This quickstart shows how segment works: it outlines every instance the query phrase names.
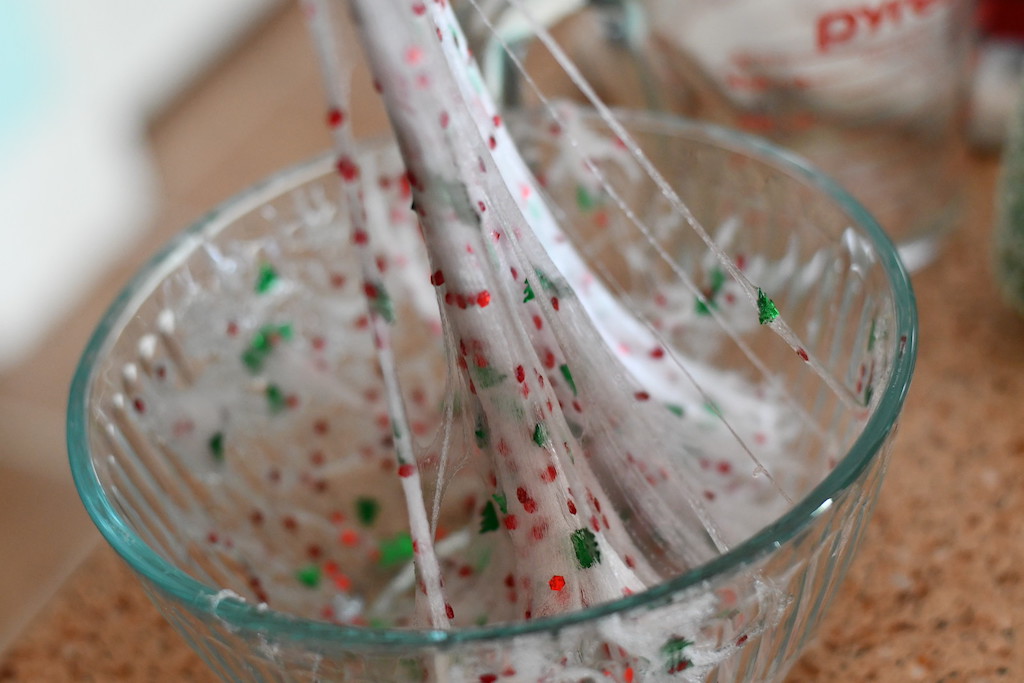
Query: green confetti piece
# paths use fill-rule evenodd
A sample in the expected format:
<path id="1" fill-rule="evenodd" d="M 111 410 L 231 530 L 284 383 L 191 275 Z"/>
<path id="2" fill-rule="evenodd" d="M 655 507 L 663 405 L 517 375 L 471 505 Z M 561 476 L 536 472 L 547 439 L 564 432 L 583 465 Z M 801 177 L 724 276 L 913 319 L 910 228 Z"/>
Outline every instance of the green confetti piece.
<path id="1" fill-rule="evenodd" d="M 542 289 L 546 292 L 557 295 L 559 292 L 555 284 L 543 271 L 535 267 L 534 272 L 540 283 Z"/>
<path id="2" fill-rule="evenodd" d="M 379 545 L 380 556 L 379 563 L 382 567 L 391 567 L 402 564 L 412 559 L 414 554 L 412 539 L 408 532 L 402 531 L 391 538 L 382 540 Z"/>
<path id="3" fill-rule="evenodd" d="M 562 364 L 559 369 L 561 373 L 571 390 L 574 396 L 578 396 L 577 388 L 570 370 L 567 364 Z"/>
<path id="4" fill-rule="evenodd" d="M 268 404 L 271 413 L 278 413 L 284 410 L 287 405 L 287 400 L 285 395 L 281 388 L 274 384 L 271 384 L 266 387 L 265 394 Z"/>
<path id="5" fill-rule="evenodd" d="M 757 302 L 759 323 L 763 325 L 772 322 L 779 316 L 779 312 L 774 302 L 758 287 L 758 293 Z"/>
<path id="6" fill-rule="evenodd" d="M 578 185 L 576 189 L 576 202 L 579 209 L 583 211 L 589 211 L 595 208 L 596 202 L 594 198 L 584 185 Z"/>
<path id="7" fill-rule="evenodd" d="M 497 530 L 500 526 L 495 504 L 491 501 L 487 501 L 481 513 L 481 521 L 479 529 L 480 534 L 486 533 Z"/>
<path id="8" fill-rule="evenodd" d="M 713 301 L 703 299 L 699 297 L 695 301 L 695 311 L 698 315 L 705 316 L 709 316 L 711 313 L 711 309 L 717 309 L 717 304 Z"/>
<path id="9" fill-rule="evenodd" d="M 473 372 L 477 385 L 483 388 L 490 388 L 499 384 L 506 379 L 507 375 L 488 365 L 483 367 L 474 366 Z"/>
<path id="10" fill-rule="evenodd" d="M 599 547 L 594 533 L 589 528 L 581 528 L 572 533 L 571 540 L 576 559 L 582 568 L 589 568 L 599 563 L 601 559 Z"/>
<path id="11" fill-rule="evenodd" d="M 372 526 L 378 516 L 380 509 L 380 504 L 376 499 L 369 497 L 359 497 L 355 503 L 357 517 L 363 526 Z"/>
<path id="12" fill-rule="evenodd" d="M 547 432 L 543 424 L 544 423 L 537 423 L 533 432 L 532 438 L 536 445 L 543 447 L 547 443 L 548 437 Z"/>
<path id="13" fill-rule="evenodd" d="M 253 373 L 257 373 L 261 371 L 266 360 L 274 349 L 278 341 L 290 341 L 293 336 L 293 328 L 289 323 L 277 325 L 269 324 L 261 327 L 253 336 L 247 348 L 242 355 L 243 364 Z"/>
<path id="14" fill-rule="evenodd" d="M 719 268 L 713 268 L 709 273 L 709 287 L 696 299 L 695 308 L 697 315 L 710 315 L 711 309 L 717 309 L 717 304 L 716 299 L 726 281 L 726 275 L 724 271 Z"/>
<path id="15" fill-rule="evenodd" d="M 214 460 L 221 462 L 224 460 L 224 436 L 222 432 L 216 432 L 211 437 L 208 442 L 209 449 Z"/>
<path id="16" fill-rule="evenodd" d="M 322 576 L 321 569 L 316 565 L 309 565 L 298 570 L 295 575 L 297 580 L 304 585 L 310 588 L 315 588 L 319 586 Z"/>
<path id="17" fill-rule="evenodd" d="M 474 432 L 474 434 L 477 446 L 482 449 L 486 448 L 490 443 L 489 433 L 486 416 L 483 412 L 477 414 Z"/>
<path id="18" fill-rule="evenodd" d="M 686 648 L 694 644 L 694 642 L 682 637 L 677 636 L 673 636 L 662 646 L 660 650 L 666 661 L 666 668 L 668 673 L 676 673 L 684 670 L 693 665 L 692 660 L 685 656 L 684 652 Z"/>
<path id="19" fill-rule="evenodd" d="M 677 404 L 665 404 L 665 407 L 671 412 L 678 417 L 682 417 L 685 415 L 685 411 L 683 407 Z"/>
<path id="20" fill-rule="evenodd" d="M 523 303 L 527 303 L 535 298 L 535 295 L 529 280 L 525 280 L 524 294 Z"/>
<path id="21" fill-rule="evenodd" d="M 708 399 L 703 405 L 705 411 L 712 415 L 716 417 L 722 417 L 723 414 L 720 407 L 714 402 Z"/>
<path id="22" fill-rule="evenodd" d="M 713 295 L 717 295 L 720 292 L 726 281 L 726 273 L 720 268 L 715 267 L 709 273 L 711 291 Z"/>
<path id="23" fill-rule="evenodd" d="M 369 620 L 369 627 L 377 629 L 385 629 L 391 627 L 391 623 L 387 620 L 378 617 L 374 617 Z"/>
<path id="24" fill-rule="evenodd" d="M 492 498 L 497 505 L 502 514 L 508 514 L 507 499 L 503 493 L 499 492 L 498 493 L 492 494 Z"/>
<path id="25" fill-rule="evenodd" d="M 372 307 L 375 313 L 390 324 L 394 322 L 395 316 L 393 302 L 389 294 L 382 283 L 374 283 L 375 295 L 372 300 Z"/>
<path id="26" fill-rule="evenodd" d="M 488 622 L 488 614 L 481 614 L 475 618 L 475 625 L 480 626 L 485 626 Z"/>
<path id="27" fill-rule="evenodd" d="M 260 266 L 255 286 L 255 291 L 260 294 L 267 293 L 275 285 L 279 278 L 277 271 L 269 263 L 265 263 Z"/>

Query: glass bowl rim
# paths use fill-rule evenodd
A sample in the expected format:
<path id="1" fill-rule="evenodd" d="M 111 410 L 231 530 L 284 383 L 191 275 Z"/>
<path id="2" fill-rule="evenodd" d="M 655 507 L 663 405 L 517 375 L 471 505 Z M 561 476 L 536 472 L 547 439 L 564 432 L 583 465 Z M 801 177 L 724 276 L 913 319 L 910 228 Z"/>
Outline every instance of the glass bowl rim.
<path id="1" fill-rule="evenodd" d="M 303 619 L 235 598 L 221 599 L 220 590 L 202 583 L 160 557 L 131 528 L 106 497 L 93 465 L 88 446 L 88 397 L 96 362 L 139 298 L 148 294 L 161 272 L 173 265 L 174 255 L 190 250 L 195 242 L 271 197 L 326 175 L 331 164 L 331 154 L 323 154 L 280 171 L 232 196 L 176 236 L 135 274 L 106 311 L 89 340 L 73 376 L 67 411 L 67 446 L 74 483 L 86 509 L 108 544 L 145 580 L 194 611 L 213 614 L 233 628 L 264 633 L 284 641 L 313 641 L 353 648 L 440 648 L 559 630 L 617 614 L 655 606 L 701 584 L 752 563 L 788 542 L 831 504 L 832 499 L 853 484 L 875 456 L 879 455 L 894 428 L 908 391 L 916 360 L 918 327 L 916 305 L 910 279 L 890 239 L 866 209 L 847 192 L 804 159 L 758 137 L 716 125 L 653 112 L 617 112 L 618 119 L 625 124 L 646 126 L 644 130 L 688 137 L 758 159 L 802 183 L 827 194 L 871 242 L 892 288 L 896 316 L 894 333 L 899 345 L 889 378 L 864 429 L 835 467 L 814 489 L 780 517 L 727 552 L 706 563 L 641 592 L 580 610 L 542 618 L 444 631 L 428 629 L 371 629 Z M 384 148 L 387 138 L 362 141 L 363 149 Z"/>

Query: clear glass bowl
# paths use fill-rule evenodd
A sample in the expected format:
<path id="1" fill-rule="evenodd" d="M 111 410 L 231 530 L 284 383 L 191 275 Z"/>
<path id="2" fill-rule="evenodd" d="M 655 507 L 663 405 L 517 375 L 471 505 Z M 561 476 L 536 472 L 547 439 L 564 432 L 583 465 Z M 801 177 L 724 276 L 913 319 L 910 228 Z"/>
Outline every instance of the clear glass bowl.
<path id="1" fill-rule="evenodd" d="M 766 284 L 790 326 L 861 406 L 847 407 L 780 338 L 755 322 L 738 333 L 806 419 L 788 455 L 797 466 L 786 482 L 795 502 L 772 517 L 738 520 L 737 541 L 728 552 L 642 592 L 558 616 L 432 631 L 369 623 L 359 619 L 361 583 L 399 577 L 406 554 L 384 492 L 373 501 L 355 494 L 396 479 L 372 453 L 389 450 L 388 425 L 368 395 L 381 391 L 361 310 L 365 305 L 331 161 L 325 157 L 279 174 L 222 205 L 179 237 L 136 276 L 106 314 L 86 349 L 73 381 L 68 414 L 68 441 L 72 471 L 84 504 L 107 541 L 136 572 L 154 603 L 215 672 L 225 680 L 468 681 L 680 681 L 780 681 L 817 629 L 855 553 L 881 483 L 916 354 L 916 310 L 909 281 L 892 245 L 869 215 L 841 189 L 800 160 L 757 139 L 656 114 L 622 114 L 626 126 L 705 226 L 733 226 L 715 231 L 724 248 Z M 510 123 L 574 240 L 581 240 L 594 266 L 640 317 L 665 330 L 671 344 L 715 367 L 752 378 L 759 371 L 711 324 L 696 335 L 671 331 L 651 295 L 668 287 L 680 266 L 699 283 L 716 279 L 716 263 L 690 231 L 669 227 L 660 233 L 658 251 L 624 227 L 622 213 L 567 174 L 550 173 L 562 150 L 541 132 L 550 126 L 510 116 Z M 408 389 L 416 386 L 416 373 L 442 373 L 439 336 L 413 303 L 396 301 L 402 323 L 395 335 Z M 367 143 L 362 168 L 377 168 L 397 202 L 405 201 L 400 162 L 389 141 Z M 634 182 L 623 198 L 642 217 L 665 215 L 664 199 L 653 186 Z M 413 419 L 429 420 L 438 395 L 417 396 L 407 395 Z M 477 520 L 459 496 L 443 513 L 454 527 Z M 382 253 L 393 277 L 402 278 L 392 254 Z M 407 212 L 397 211 L 391 219 L 416 229 Z M 620 159 L 605 169 L 632 178 Z M 589 118 L 594 134 L 611 135 Z M 729 302 L 713 303 L 725 316 Z"/>

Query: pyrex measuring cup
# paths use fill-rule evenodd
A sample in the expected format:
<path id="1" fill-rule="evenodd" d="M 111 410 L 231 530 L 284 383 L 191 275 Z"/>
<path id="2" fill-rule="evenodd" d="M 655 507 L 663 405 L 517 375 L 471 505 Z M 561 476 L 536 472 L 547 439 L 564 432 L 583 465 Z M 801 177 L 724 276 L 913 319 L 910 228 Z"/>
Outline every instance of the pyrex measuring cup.
<path id="1" fill-rule="evenodd" d="M 897 244 L 908 267 L 915 270 L 933 259 L 944 235 L 957 221 L 961 191 L 963 136 L 961 118 L 972 33 L 971 0 L 536 0 L 522 4 L 535 20 L 549 29 L 605 101 L 618 106 L 666 109 L 759 134 L 806 157 L 838 181 L 869 208 Z M 481 3 L 489 13 L 493 31 L 477 20 L 475 31 L 488 80 L 507 106 L 527 105 L 534 97 L 499 45 L 510 44 L 546 97 L 578 97 L 569 79 L 535 38 L 535 25 L 505 0 Z"/>

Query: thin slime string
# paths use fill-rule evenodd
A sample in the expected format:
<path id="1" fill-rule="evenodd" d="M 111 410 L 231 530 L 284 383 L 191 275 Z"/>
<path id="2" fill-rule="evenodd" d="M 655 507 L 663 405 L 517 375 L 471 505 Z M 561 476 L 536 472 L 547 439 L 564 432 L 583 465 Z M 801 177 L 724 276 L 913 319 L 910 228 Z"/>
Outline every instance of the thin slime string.
<path id="1" fill-rule="evenodd" d="M 377 266 L 367 246 L 370 240 L 364 204 L 367 198 L 361 187 L 357 148 L 351 133 L 348 102 L 350 70 L 341 64 L 352 65 L 352 59 L 342 60 L 342 47 L 334 39 L 327 0 L 305 0 L 303 11 L 316 48 L 329 107 L 328 122 L 337 159 L 336 166 L 348 213 L 362 277 L 377 358 L 384 382 L 388 411 L 391 421 L 399 476 L 408 511 L 410 532 L 417 559 L 416 564 L 424 590 L 416 595 L 426 596 L 430 627 L 441 629 L 449 628 L 453 610 L 445 597 L 440 567 L 434 549 L 431 526 L 426 513 L 420 479 L 391 343 L 389 326 L 395 313 L 386 300 L 387 294 Z"/>
<path id="2" fill-rule="evenodd" d="M 537 22 L 522 0 L 506 0 L 521 12 L 535 34 L 550 52 L 559 65 L 594 108 L 604 123 L 608 125 L 675 210 L 715 255 L 719 262 L 741 287 L 745 295 L 758 312 L 762 323 L 770 327 L 803 359 L 807 362 L 839 399 L 849 408 L 862 412 L 864 408 L 850 390 L 840 383 L 802 342 L 799 337 L 786 323 L 771 301 L 760 288 L 756 287 L 717 244 L 643 152 L 641 148 L 599 97 L 572 61 L 543 25 Z M 654 246 L 655 242 L 649 233 L 644 233 Z M 479 10 L 476 0 L 469 0 Z"/>

